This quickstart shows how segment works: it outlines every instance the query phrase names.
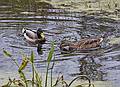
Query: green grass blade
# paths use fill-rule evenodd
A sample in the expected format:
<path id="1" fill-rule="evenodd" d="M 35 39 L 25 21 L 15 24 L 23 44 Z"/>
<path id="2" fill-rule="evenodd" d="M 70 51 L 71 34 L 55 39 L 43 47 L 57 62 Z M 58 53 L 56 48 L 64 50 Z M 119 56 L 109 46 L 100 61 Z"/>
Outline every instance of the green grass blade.
<path id="1" fill-rule="evenodd" d="M 47 61 L 49 64 L 51 60 L 54 52 L 54 42 L 52 42 L 51 45 L 52 45 L 50 51 L 48 55 Z"/>
<path id="2" fill-rule="evenodd" d="M 48 56 L 47 62 L 48 62 L 46 74 L 45 85 L 45 87 L 47 87 L 47 83 L 48 75 L 48 71 L 50 63 L 51 60 L 54 52 L 54 42 L 52 42 L 51 45 L 52 45 L 49 53 Z"/>
<path id="3" fill-rule="evenodd" d="M 34 83 L 36 82 L 37 86 L 38 87 L 42 87 L 42 81 L 40 77 L 35 68 L 34 63 L 34 57 L 35 59 L 34 54 L 32 50 L 31 55 L 30 62 L 32 66 L 32 77 L 33 75 L 32 80 L 32 87 L 34 87 Z M 37 81 L 35 81 L 35 80 L 36 80 Z"/>
<path id="4" fill-rule="evenodd" d="M 8 57 L 12 57 L 12 54 L 9 52 L 3 49 L 4 56 L 5 55 Z"/>
<path id="5" fill-rule="evenodd" d="M 19 66 L 17 62 L 13 57 L 12 59 L 12 54 L 4 49 L 3 50 L 4 55 L 11 58 L 14 63 L 15 63 L 18 68 L 19 68 Z"/>
<path id="6" fill-rule="evenodd" d="M 21 65 L 20 66 L 18 70 L 20 77 L 24 82 L 26 86 L 24 87 L 28 87 L 27 80 L 23 72 L 21 71 L 24 70 L 28 63 L 28 60 L 26 56 L 23 56 Z"/>
<path id="7" fill-rule="evenodd" d="M 18 70 L 18 71 L 22 71 L 27 65 L 28 64 L 28 60 L 26 56 L 24 56 L 22 60 L 22 62 Z"/>
<path id="8" fill-rule="evenodd" d="M 31 54 L 31 58 L 30 60 L 33 64 L 34 60 L 34 54 L 32 50 Z"/>
<path id="9" fill-rule="evenodd" d="M 35 74 L 36 82 L 38 85 L 37 87 L 42 87 L 42 80 L 41 80 L 39 75 L 35 70 Z"/>
<path id="10" fill-rule="evenodd" d="M 31 56 L 30 60 L 32 64 L 31 63 L 32 67 L 32 87 L 34 87 L 34 81 L 35 83 L 34 78 L 34 71 L 35 73 L 34 66 L 34 54 L 32 50 L 31 55 Z"/>
<path id="11" fill-rule="evenodd" d="M 28 87 L 27 80 L 23 72 L 22 71 L 18 71 L 21 79 L 25 84 L 25 87 Z"/>

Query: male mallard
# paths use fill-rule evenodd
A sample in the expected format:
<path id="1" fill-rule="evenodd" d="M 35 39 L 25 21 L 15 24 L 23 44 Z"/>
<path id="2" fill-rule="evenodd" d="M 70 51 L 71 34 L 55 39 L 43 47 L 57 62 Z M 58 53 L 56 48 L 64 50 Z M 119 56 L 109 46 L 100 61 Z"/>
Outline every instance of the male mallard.
<path id="1" fill-rule="evenodd" d="M 31 43 L 34 44 L 44 43 L 46 39 L 45 38 L 44 34 L 41 28 L 39 28 L 36 32 L 32 30 L 23 28 L 22 32 L 26 40 Z"/>
<path id="2" fill-rule="evenodd" d="M 74 42 L 64 41 L 60 44 L 60 48 L 64 51 L 68 51 L 79 50 L 87 50 L 88 48 L 88 50 L 99 47 L 101 42 L 103 41 L 103 38 L 86 38 L 84 39 L 79 40 L 81 41 Z"/>

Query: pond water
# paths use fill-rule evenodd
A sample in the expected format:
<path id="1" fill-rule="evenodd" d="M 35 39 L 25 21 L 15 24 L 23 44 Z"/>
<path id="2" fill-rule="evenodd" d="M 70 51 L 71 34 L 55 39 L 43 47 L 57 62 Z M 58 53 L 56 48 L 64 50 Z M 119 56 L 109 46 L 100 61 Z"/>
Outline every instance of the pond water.
<path id="1" fill-rule="evenodd" d="M 51 42 L 55 40 L 55 50 L 53 63 L 54 61 L 55 63 L 53 70 L 53 75 L 58 76 L 59 73 L 63 74 L 64 78 L 68 80 L 72 80 L 73 78 L 78 76 L 81 75 L 87 75 L 91 80 L 98 81 L 110 81 L 110 84 L 105 84 L 106 87 L 112 83 L 112 87 L 119 87 L 120 83 L 119 84 L 120 78 L 120 46 L 118 45 L 108 46 L 108 40 L 105 40 L 103 44 L 103 49 L 96 50 L 91 52 L 83 52 L 68 54 L 62 53 L 59 47 L 60 43 L 63 38 L 68 37 L 73 40 L 75 39 L 79 40 L 81 37 L 92 36 L 100 36 L 107 33 L 107 34 L 106 38 L 119 37 L 120 35 L 120 21 L 107 18 L 102 18 L 102 16 L 100 15 L 87 15 L 86 12 L 82 11 L 71 11 L 69 5 L 62 4 L 60 5 L 67 8 L 59 8 L 55 7 L 55 4 L 50 4 L 46 2 L 35 2 L 37 3 L 31 2 L 34 4 L 30 5 L 26 5 L 21 2 L 22 4 L 23 5 L 19 5 L 17 1 L 13 3 L 14 2 L 7 2 L 7 0 L 1 0 L 0 7 L 0 43 L 1 41 L 0 48 L 0 82 L 2 83 L 7 78 L 12 77 L 16 78 L 15 77 L 17 76 L 13 74 L 13 76 L 8 74 L 9 73 L 16 72 L 17 68 L 13 62 L 9 58 L 5 58 L 5 57 L 2 50 L 3 48 L 11 52 L 16 60 L 17 60 L 20 65 L 22 58 L 21 54 L 25 54 L 29 55 L 31 54 L 31 50 L 33 50 L 35 54 L 35 65 L 39 72 L 41 73 L 45 73 L 46 71 L 46 61 L 49 51 L 51 47 Z M 27 28 L 35 30 L 37 30 L 37 28 L 42 28 L 45 34 L 46 39 L 46 43 L 42 45 L 42 54 L 38 54 L 36 46 L 32 46 L 26 42 L 21 32 L 23 28 Z M 31 72 L 31 67 L 29 64 L 25 70 L 27 72 Z M 60 2 L 59 0 L 57 1 Z"/>

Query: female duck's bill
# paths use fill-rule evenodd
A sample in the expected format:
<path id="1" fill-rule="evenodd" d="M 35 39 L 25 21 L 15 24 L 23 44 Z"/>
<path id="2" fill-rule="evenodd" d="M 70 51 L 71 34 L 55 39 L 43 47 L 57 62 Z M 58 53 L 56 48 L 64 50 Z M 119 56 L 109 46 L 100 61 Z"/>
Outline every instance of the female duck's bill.
<path id="1" fill-rule="evenodd" d="M 24 37 L 26 40 L 28 42 L 32 44 L 35 44 L 42 43 L 40 44 L 45 43 L 46 40 L 43 32 L 41 28 L 40 28 L 36 31 L 35 31 L 28 29 L 23 28 L 22 32 L 24 36 Z"/>
<path id="2" fill-rule="evenodd" d="M 85 39 L 81 39 L 80 41 L 74 42 L 66 41 L 62 41 L 60 45 L 60 49 L 64 51 L 77 51 L 80 50 L 78 51 L 83 50 L 92 50 L 97 48 L 101 46 L 100 45 L 103 40 L 103 38 L 88 38 L 90 39 L 87 38 Z"/>

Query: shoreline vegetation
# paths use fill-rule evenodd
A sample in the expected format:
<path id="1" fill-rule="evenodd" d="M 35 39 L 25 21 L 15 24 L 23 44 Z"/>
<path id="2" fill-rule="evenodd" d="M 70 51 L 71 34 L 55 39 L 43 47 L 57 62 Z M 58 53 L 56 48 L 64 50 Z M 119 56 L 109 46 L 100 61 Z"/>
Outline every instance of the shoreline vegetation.
<path id="1" fill-rule="evenodd" d="M 65 11 L 74 12 L 83 12 L 86 14 L 84 15 L 89 15 L 93 16 L 93 15 L 98 17 L 107 18 L 111 19 L 118 20 L 120 19 L 120 1 L 118 0 L 76 0 L 72 1 L 68 0 L 1 0 L 1 5 L 7 4 L 9 7 L 6 11 L 7 13 L 7 10 L 11 10 L 14 12 L 9 11 L 9 13 L 13 13 L 13 12 L 18 14 L 31 15 L 35 15 L 34 11 L 35 12 L 42 12 L 41 14 L 43 13 L 44 9 L 64 9 Z M 47 16 L 47 13 L 46 14 Z"/>
<path id="2" fill-rule="evenodd" d="M 22 61 L 20 66 L 17 61 L 16 62 L 15 58 L 13 58 L 12 54 L 4 49 L 3 50 L 4 55 L 7 57 L 11 58 L 11 59 L 18 68 L 19 79 L 14 78 L 14 79 L 9 78 L 8 82 L 4 85 L 1 87 L 14 87 L 12 86 L 17 87 L 15 86 L 20 87 L 64 87 L 62 86 L 67 87 L 71 87 L 71 86 L 74 82 L 75 81 L 78 79 L 83 79 L 84 77 L 85 81 L 89 81 L 88 82 L 83 84 L 84 83 L 80 83 L 76 86 L 74 87 L 85 87 L 83 86 L 88 85 L 88 87 L 94 87 L 94 84 L 92 84 L 90 79 L 85 75 L 80 75 L 76 77 L 71 81 L 70 81 L 69 85 L 64 79 L 64 76 L 62 75 L 56 79 L 55 83 L 53 83 L 52 69 L 54 68 L 54 61 L 51 68 L 50 66 L 51 62 L 51 61 L 53 57 L 54 51 L 54 42 L 51 43 L 51 48 L 48 54 L 47 62 L 46 73 L 45 78 L 45 82 L 43 82 L 44 80 L 40 74 L 37 70 L 34 64 L 34 59 L 35 57 L 33 51 L 31 51 L 31 56 L 26 56 L 24 53 L 22 56 Z M 31 81 L 29 78 L 28 80 L 24 71 L 24 70 L 26 67 L 28 63 L 30 63 L 32 68 L 31 77 Z M 48 83 L 48 77 L 50 80 Z M 50 74 L 50 78 L 49 78 L 48 74 L 49 76 Z M 51 71 L 50 72 L 50 73 L 47 72 Z"/>

